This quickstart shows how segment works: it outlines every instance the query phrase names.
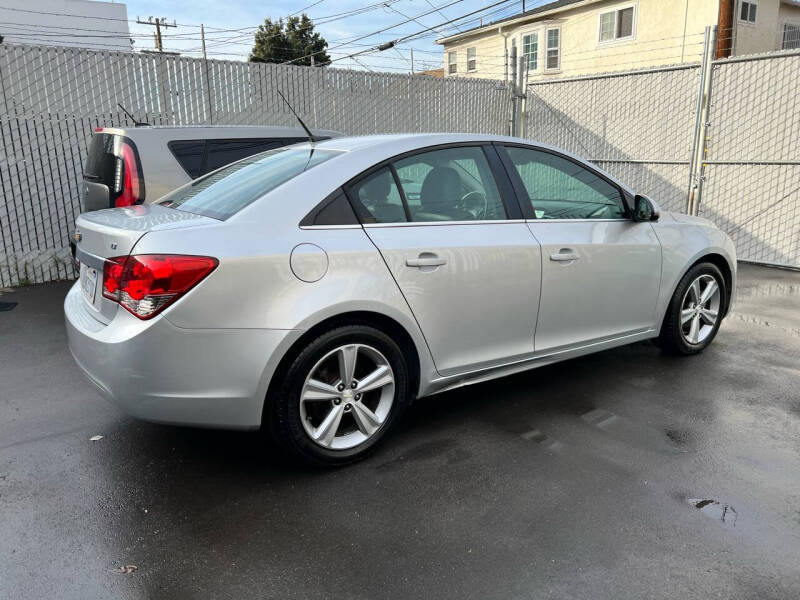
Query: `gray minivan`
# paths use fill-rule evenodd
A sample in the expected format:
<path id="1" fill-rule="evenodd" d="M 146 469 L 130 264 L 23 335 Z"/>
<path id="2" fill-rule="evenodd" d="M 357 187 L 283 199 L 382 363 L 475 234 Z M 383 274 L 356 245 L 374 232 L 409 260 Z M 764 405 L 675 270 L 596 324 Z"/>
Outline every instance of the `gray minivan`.
<path id="1" fill-rule="evenodd" d="M 163 195 L 200 176 L 251 155 L 268 150 L 308 140 L 306 133 L 298 127 L 252 126 L 143 126 L 120 128 L 100 127 L 93 132 L 85 165 L 81 192 L 83 212 L 109 208 L 155 202 Z M 312 130 L 313 137 L 318 140 L 342 136 L 336 131 Z"/>

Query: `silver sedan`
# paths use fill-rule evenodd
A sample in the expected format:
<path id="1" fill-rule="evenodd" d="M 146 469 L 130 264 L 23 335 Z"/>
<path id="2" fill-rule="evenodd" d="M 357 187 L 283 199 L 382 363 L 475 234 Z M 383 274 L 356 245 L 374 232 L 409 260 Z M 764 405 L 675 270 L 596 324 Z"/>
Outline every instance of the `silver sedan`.
<path id="1" fill-rule="evenodd" d="M 81 276 L 64 300 L 69 344 L 76 361 L 102 394 L 133 416 L 157 422 L 244 429 L 264 428 L 294 455 L 316 464 L 341 465 L 363 457 L 383 438 L 414 398 L 650 338 L 668 351 L 688 355 L 702 351 L 713 339 L 730 306 L 736 279 L 736 259 L 731 239 L 706 219 L 660 212 L 656 203 L 575 155 L 522 139 L 470 134 L 432 134 L 342 138 L 278 149 L 244 159 L 179 188 L 155 204 L 87 213 L 78 217 L 75 236 Z"/>

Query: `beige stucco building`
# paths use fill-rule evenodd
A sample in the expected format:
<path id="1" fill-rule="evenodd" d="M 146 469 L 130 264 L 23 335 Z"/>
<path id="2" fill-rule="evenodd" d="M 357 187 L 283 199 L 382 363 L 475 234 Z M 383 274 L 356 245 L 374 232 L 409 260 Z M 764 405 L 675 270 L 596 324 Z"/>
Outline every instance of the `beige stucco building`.
<path id="1" fill-rule="evenodd" d="M 705 28 L 720 23 L 717 50 L 726 54 L 739 55 L 800 48 L 800 0 L 558 0 L 510 17 L 437 40 L 444 48 L 444 76 L 507 79 L 506 58 L 514 46 L 527 71 L 528 80 L 575 76 L 600 72 L 634 69 L 699 61 L 701 57 Z"/>

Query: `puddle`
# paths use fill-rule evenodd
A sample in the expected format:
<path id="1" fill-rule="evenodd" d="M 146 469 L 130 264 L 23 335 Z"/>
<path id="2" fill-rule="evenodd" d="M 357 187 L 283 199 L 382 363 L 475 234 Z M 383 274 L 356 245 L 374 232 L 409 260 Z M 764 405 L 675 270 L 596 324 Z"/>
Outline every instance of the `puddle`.
<path id="1" fill-rule="evenodd" d="M 521 434 L 521 437 L 526 440 L 534 442 L 548 449 L 557 449 L 563 446 L 561 443 L 549 437 L 538 429 L 532 429 L 534 430 L 527 431 Z"/>
<path id="2" fill-rule="evenodd" d="M 730 505 L 724 504 L 712 499 L 687 499 L 688 503 L 702 512 L 707 517 L 720 521 L 729 526 L 735 527 L 738 516 L 737 511 Z"/>

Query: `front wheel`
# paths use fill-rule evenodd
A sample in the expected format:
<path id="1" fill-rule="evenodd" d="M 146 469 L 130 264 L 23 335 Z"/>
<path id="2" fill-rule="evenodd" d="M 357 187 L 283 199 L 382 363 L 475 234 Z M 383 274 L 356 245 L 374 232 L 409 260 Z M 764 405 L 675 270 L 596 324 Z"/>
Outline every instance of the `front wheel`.
<path id="1" fill-rule="evenodd" d="M 280 387 L 268 400 L 267 408 L 272 424 L 271 429 L 278 442 L 293 454 L 306 462 L 322 466 L 337 466 L 356 461 L 367 455 L 384 436 L 408 404 L 410 392 L 408 367 L 403 353 L 394 341 L 384 333 L 367 325 L 346 325 L 326 332 L 308 343 L 292 362 Z"/>
<path id="2" fill-rule="evenodd" d="M 688 355 L 699 353 L 712 342 L 718 331 L 722 318 L 727 294 L 723 276 L 717 267 L 710 263 L 700 263 L 691 268 L 680 281 L 673 295 L 663 322 L 658 344 L 666 350 L 681 354 Z"/>

